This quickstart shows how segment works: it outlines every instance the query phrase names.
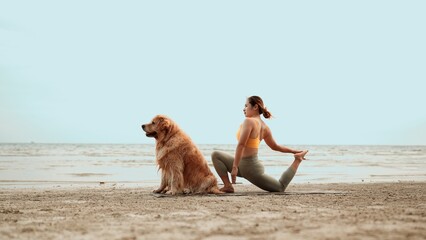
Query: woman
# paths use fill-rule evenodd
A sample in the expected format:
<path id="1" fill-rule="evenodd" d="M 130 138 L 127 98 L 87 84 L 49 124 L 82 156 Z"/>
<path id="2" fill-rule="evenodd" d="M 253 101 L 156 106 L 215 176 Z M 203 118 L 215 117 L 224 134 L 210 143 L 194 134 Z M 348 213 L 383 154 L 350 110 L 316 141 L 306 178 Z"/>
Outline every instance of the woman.
<path id="1" fill-rule="evenodd" d="M 271 118 L 271 114 L 266 108 L 261 98 L 257 96 L 250 96 L 247 100 L 243 111 L 246 117 L 237 133 L 238 143 L 234 157 L 225 152 L 215 151 L 212 154 L 212 161 L 215 168 L 225 186 L 219 190 L 229 193 L 233 193 L 234 189 L 228 177 L 230 171 L 232 183 L 235 184 L 236 176 L 243 177 L 261 189 L 272 192 L 283 192 L 286 188 L 294 176 L 299 165 L 308 151 L 304 151 L 294 150 L 287 147 L 278 145 L 275 141 L 269 128 L 262 120 L 260 116 L 261 114 L 267 119 Z M 262 140 L 273 150 L 285 153 L 293 153 L 295 158 L 292 164 L 281 176 L 279 181 L 270 176 L 264 173 L 264 167 L 258 159 L 258 151 L 259 145 Z"/>

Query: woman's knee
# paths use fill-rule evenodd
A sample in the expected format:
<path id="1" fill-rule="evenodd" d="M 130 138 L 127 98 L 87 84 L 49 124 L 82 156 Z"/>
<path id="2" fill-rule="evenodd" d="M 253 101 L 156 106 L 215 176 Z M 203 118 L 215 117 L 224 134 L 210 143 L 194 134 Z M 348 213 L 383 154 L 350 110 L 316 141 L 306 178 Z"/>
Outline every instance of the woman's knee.
<path id="1" fill-rule="evenodd" d="M 227 169 L 225 163 L 222 161 L 221 154 L 219 151 L 213 151 L 211 155 L 213 165 L 216 171 L 219 175 L 219 176 L 223 176 L 223 175 L 227 174 Z"/>
<path id="2" fill-rule="evenodd" d="M 216 150 L 211 153 L 211 158 L 213 159 L 217 159 L 219 155 L 220 152 Z"/>
<path id="3" fill-rule="evenodd" d="M 227 158 L 226 153 L 219 151 L 216 150 L 211 153 L 212 162 L 213 161 L 217 161 L 226 162 L 227 160 Z"/>
<path id="4" fill-rule="evenodd" d="M 219 166 L 226 165 L 225 162 L 223 155 L 223 153 L 219 151 L 213 151 L 211 155 L 212 162 L 215 167 Z"/>
<path id="5" fill-rule="evenodd" d="M 215 150 L 215 151 L 212 152 L 211 157 L 213 163 L 217 162 L 218 161 L 219 161 L 221 153 L 220 155 L 220 152 Z"/>

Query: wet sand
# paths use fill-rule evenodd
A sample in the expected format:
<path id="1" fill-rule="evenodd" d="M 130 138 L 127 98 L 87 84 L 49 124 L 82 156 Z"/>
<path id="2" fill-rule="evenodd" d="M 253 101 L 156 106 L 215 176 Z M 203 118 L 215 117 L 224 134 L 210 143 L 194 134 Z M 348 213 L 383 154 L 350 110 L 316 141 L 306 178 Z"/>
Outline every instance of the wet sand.
<path id="1" fill-rule="evenodd" d="M 237 192 L 242 194 L 238 196 L 199 195 L 157 198 L 151 192 L 152 188 L 124 188 L 111 185 L 107 183 L 96 187 L 80 188 L 20 189 L 0 189 L 0 239 L 426 239 L 426 182 L 402 182 L 398 183 L 327 184 L 291 184 L 287 190 L 290 195 L 256 195 L 262 191 L 251 185 L 244 184 L 235 186 Z M 305 194 L 313 191 L 325 194 Z"/>

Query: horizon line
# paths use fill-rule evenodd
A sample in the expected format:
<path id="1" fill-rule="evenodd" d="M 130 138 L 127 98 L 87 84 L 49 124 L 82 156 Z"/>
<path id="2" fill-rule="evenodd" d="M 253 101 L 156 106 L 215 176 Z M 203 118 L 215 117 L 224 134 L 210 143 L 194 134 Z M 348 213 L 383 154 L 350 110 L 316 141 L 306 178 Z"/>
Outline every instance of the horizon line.
<path id="1" fill-rule="evenodd" d="M 48 144 L 68 145 L 66 144 L 73 145 L 81 144 L 84 145 L 155 145 L 155 142 L 151 143 L 138 143 L 132 142 L 134 143 L 104 142 L 39 142 L 31 141 L 29 142 L 0 142 L 0 144 L 43 144 L 50 145 Z M 333 144 L 327 143 L 327 144 L 297 143 L 298 144 L 292 143 L 288 143 L 290 144 L 279 144 L 287 146 L 290 145 L 301 146 L 305 145 L 306 146 L 421 146 L 425 148 L 426 144 L 370 144 Z M 237 145 L 237 143 L 194 143 L 197 145 Z M 262 144 L 262 145 L 267 146 L 266 144 Z"/>

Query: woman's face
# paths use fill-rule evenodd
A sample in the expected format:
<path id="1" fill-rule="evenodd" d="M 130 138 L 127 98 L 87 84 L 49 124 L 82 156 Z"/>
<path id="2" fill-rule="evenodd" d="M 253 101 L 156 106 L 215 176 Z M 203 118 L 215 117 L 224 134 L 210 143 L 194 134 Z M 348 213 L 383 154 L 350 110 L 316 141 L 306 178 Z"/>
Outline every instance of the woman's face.
<path id="1" fill-rule="evenodd" d="M 256 115 L 257 113 L 258 115 L 258 109 L 257 105 L 253 106 L 248 102 L 248 99 L 245 104 L 245 106 L 243 110 L 245 116 L 248 117 L 252 117 Z"/>

